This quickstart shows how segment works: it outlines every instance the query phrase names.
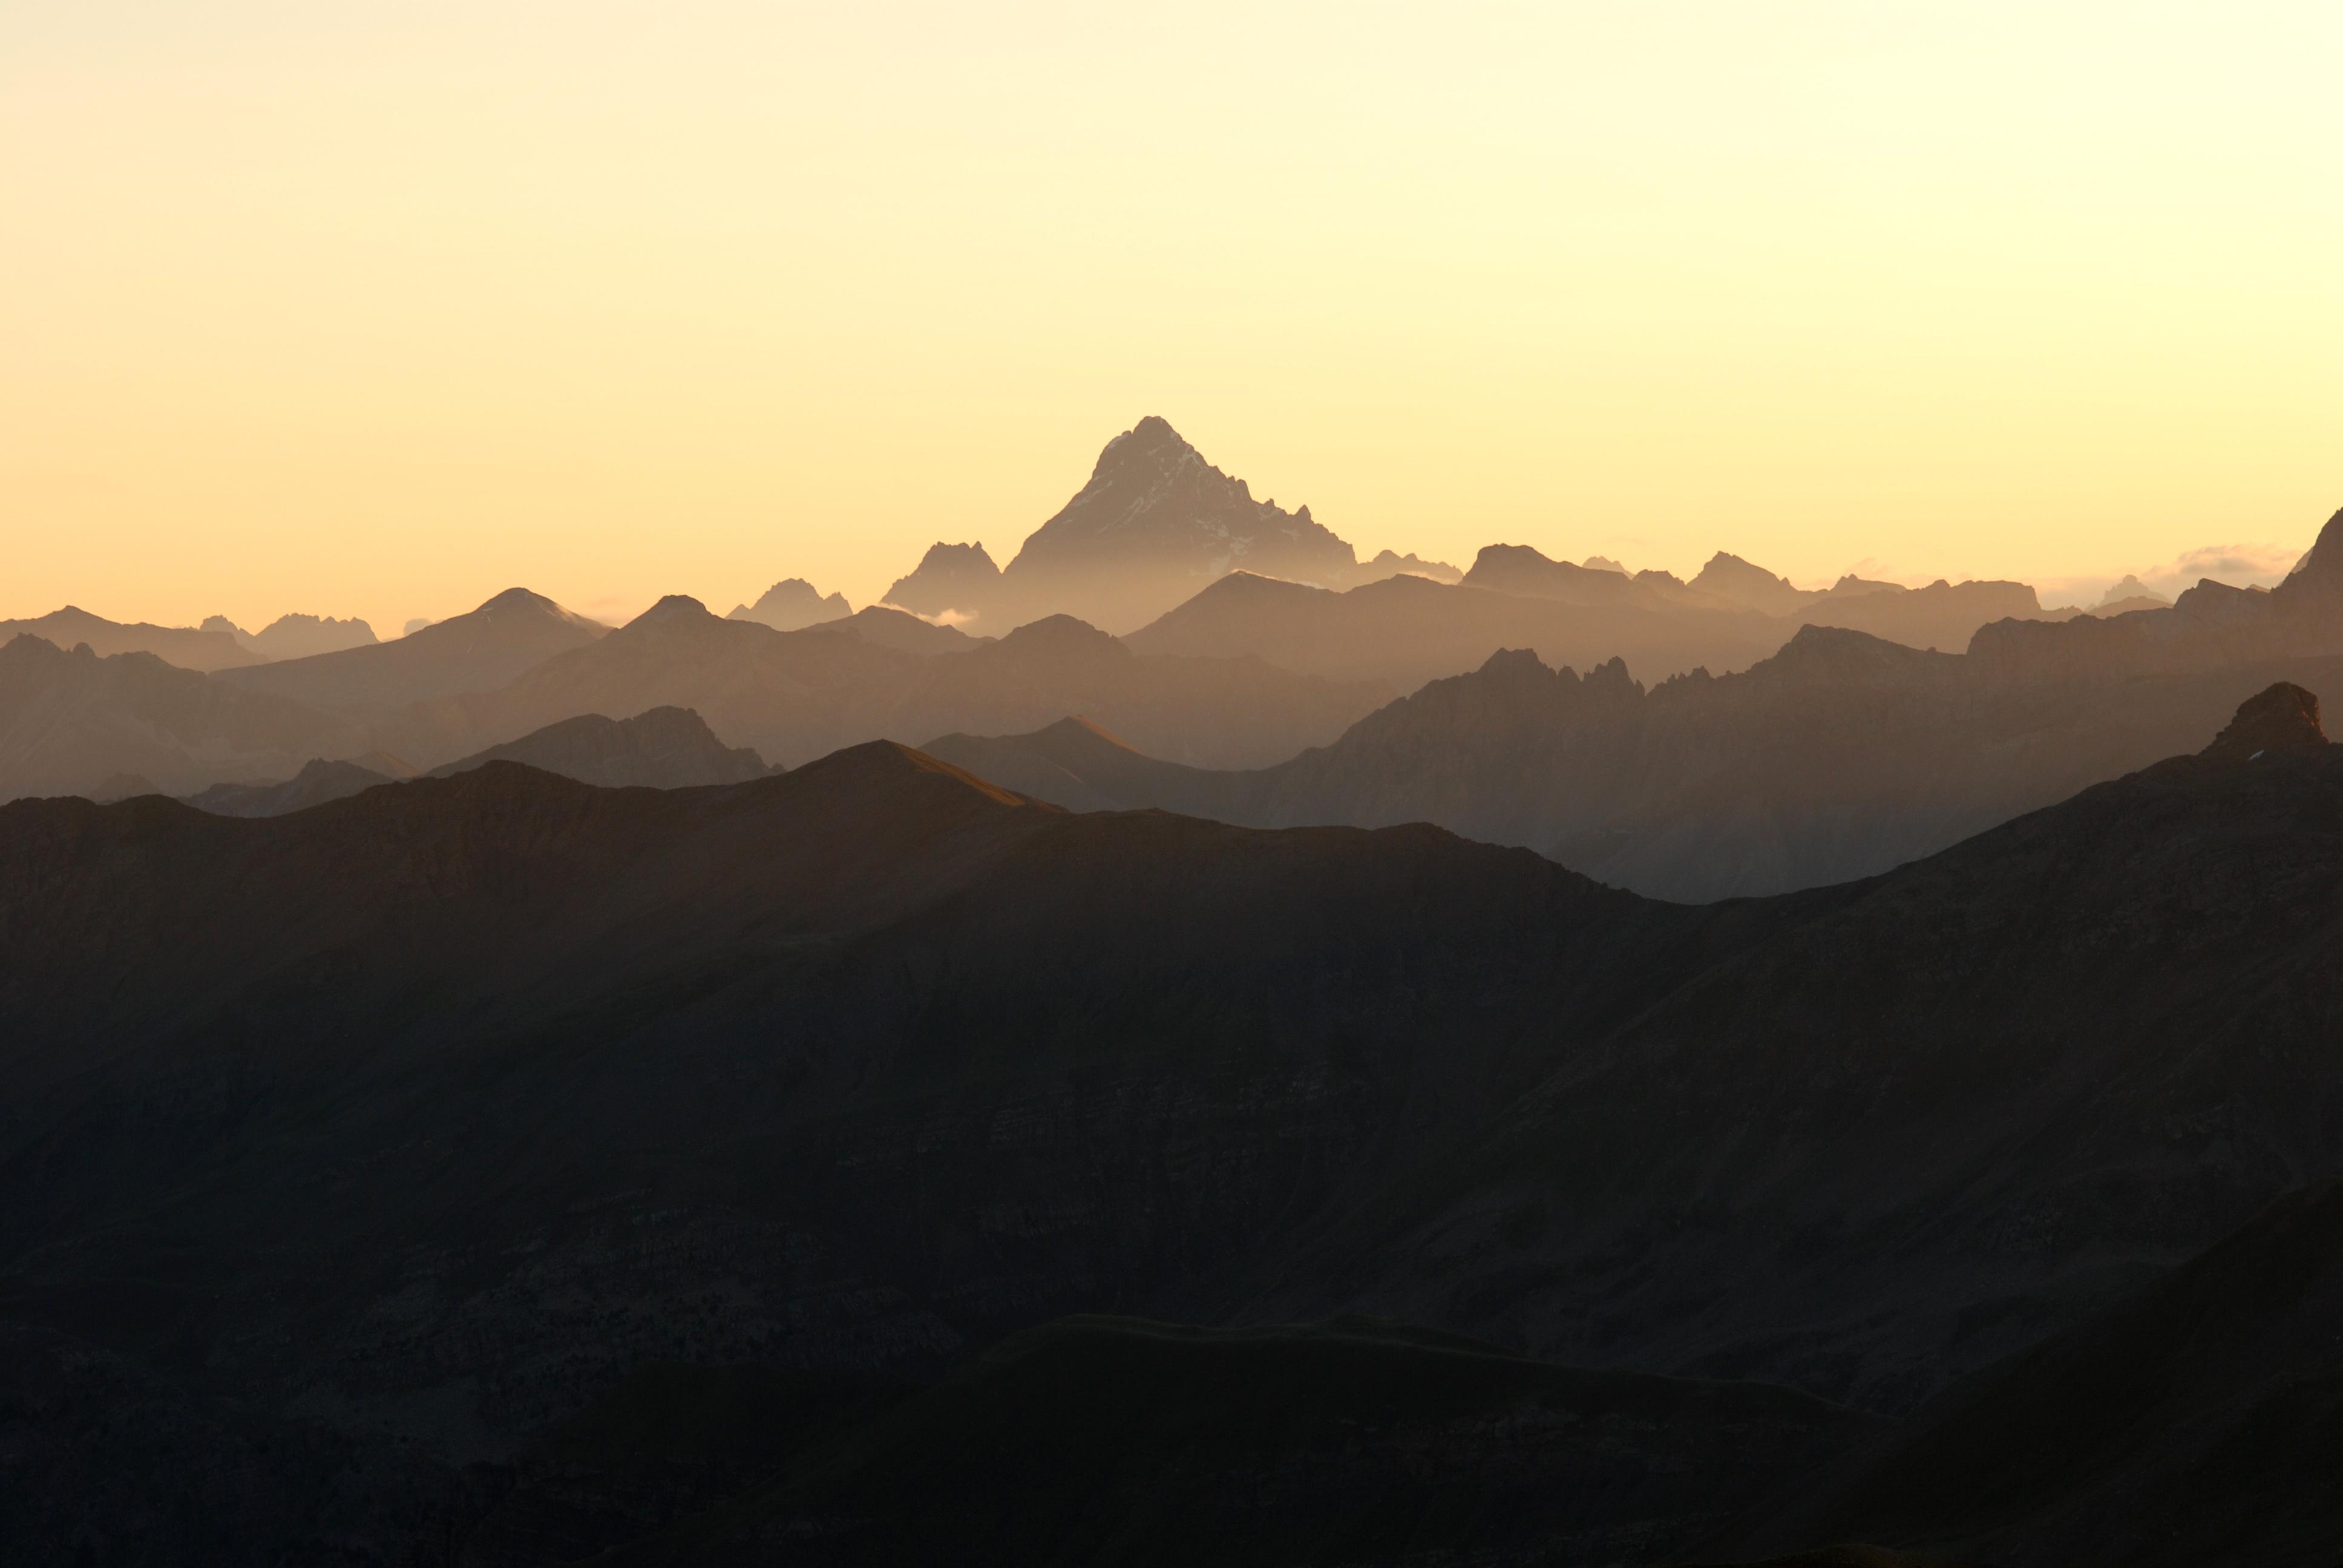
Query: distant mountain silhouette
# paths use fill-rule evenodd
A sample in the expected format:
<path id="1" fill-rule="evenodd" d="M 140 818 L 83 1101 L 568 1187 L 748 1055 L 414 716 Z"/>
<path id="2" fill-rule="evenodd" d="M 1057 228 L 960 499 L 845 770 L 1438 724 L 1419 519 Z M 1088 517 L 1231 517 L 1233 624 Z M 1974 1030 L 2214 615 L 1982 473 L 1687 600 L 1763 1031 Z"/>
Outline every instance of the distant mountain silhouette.
<path id="1" fill-rule="evenodd" d="M 1789 581 L 1736 556 L 1720 550 L 1687 585 L 1696 591 L 1711 594 L 1771 616 L 1787 617 L 1825 596 L 1819 592 L 1796 589 Z"/>
<path id="2" fill-rule="evenodd" d="M 752 622 L 716 618 L 691 598 L 673 595 L 608 638 L 547 660 L 498 691 L 414 706 L 372 723 L 375 742 L 399 755 L 433 760 L 470 755 L 566 718 L 667 706 L 694 709 L 721 739 L 789 766 L 865 739 L 1036 725 L 1070 711 L 1093 712 L 1155 751 L 1213 766 L 1266 761 L 1332 737 L 1390 697 L 1388 687 L 1298 676 L 1256 660 L 1136 658 L 1121 642 L 1066 617 L 1020 628 L 999 641 L 974 638 L 880 606 L 845 620 L 785 634 Z"/>
<path id="3" fill-rule="evenodd" d="M 1618 656 L 1657 675 L 1701 668 L 1741 668 L 1773 652 L 1793 628 L 1748 610 L 1665 604 L 1651 588 L 1628 579 L 1590 588 L 1577 601 L 1403 576 L 1342 592 L 1235 572 L 1125 639 L 1139 653 L 1195 657 L 1257 656 L 1287 668 L 1339 678 L 1377 678 L 1403 691 L 1478 665 L 1501 647 L 1531 647 L 1554 662 L 1590 666 Z M 1596 584 L 1615 575 L 1569 568 L 1574 583 Z"/>
<path id="4" fill-rule="evenodd" d="M 223 616 L 208 617 L 202 624 L 202 630 L 226 633 L 241 647 L 272 660 L 299 658 L 377 643 L 377 639 L 369 624 L 355 618 L 344 620 L 302 614 L 287 614 L 256 633 L 247 633 Z"/>
<path id="5" fill-rule="evenodd" d="M 2006 681 L 2030 681 L 2124 678 L 2143 675 L 2243 668 L 2271 660 L 2343 654 L 2343 511 L 2337 512 L 2291 574 L 2274 588 L 2236 588 L 2207 579 L 2183 592 L 2170 608 L 2075 617 L 2058 624 L 2001 620 L 1980 628 L 1969 652 Z"/>
<path id="6" fill-rule="evenodd" d="M 622 721 L 594 713 L 559 721 L 520 739 L 432 769 L 427 777 L 448 778 L 496 760 L 520 763 L 607 789 L 635 786 L 666 789 L 734 783 L 764 777 L 769 770 L 752 749 L 726 749 L 697 713 L 684 708 L 654 708 Z"/>
<path id="7" fill-rule="evenodd" d="M 1527 650 L 1500 651 L 1472 675 L 1440 680 L 1360 721 L 1338 740 L 1262 770 L 1207 771 L 1078 743 L 1063 725 L 1029 734 L 945 736 L 931 742 L 937 756 L 1073 810 L 1161 808 L 1257 826 L 1433 822 L 1476 839 L 1532 847 L 1601 879 L 1652 896 L 1693 900 L 1779 892 L 1870 876 L 2207 739 L 2242 698 L 2276 677 L 2343 688 L 2343 658 L 2301 660 L 2114 684 L 2005 684 L 1963 656 L 1927 653 L 1836 628 L 1806 628 L 1780 652 L 1736 676 L 1674 679 L 1646 690 L 1615 660 L 1578 674 L 1551 669 Z"/>
<path id="8" fill-rule="evenodd" d="M 2159 608 L 2170 605 L 2171 600 L 2153 592 L 2134 575 L 2127 575 L 2106 589 L 2094 610 L 2118 613 L 2132 608 Z"/>
<path id="9" fill-rule="evenodd" d="M 99 658 L 85 644 L 69 653 L 37 637 L 20 634 L 0 647 L 0 800 L 28 795 L 97 794 L 118 796 L 127 788 L 117 776 L 133 777 L 149 791 L 186 793 L 227 779 L 290 776 L 307 759 L 324 753 L 363 749 L 362 736 L 346 722 L 285 699 L 242 690 L 142 651 Z"/>
<path id="10" fill-rule="evenodd" d="M 1067 614 L 1113 631 L 1128 631 L 1149 622 L 1233 570 L 1340 588 L 1409 572 L 1455 581 L 1455 568 L 1386 550 L 1362 565 L 1353 547 L 1312 518 L 1307 506 L 1291 511 L 1252 497 L 1248 485 L 1213 467 L 1164 419 L 1151 415 L 1105 445 L 1088 484 L 1031 536 L 1003 568 L 978 544 L 936 544 L 915 570 L 891 586 L 885 601 L 923 615 L 972 616 L 990 635 L 1054 614 Z"/>
<path id="11" fill-rule="evenodd" d="M 557 653 L 591 643 L 608 629 L 524 588 L 512 588 L 493 598 L 474 610 L 418 629 L 398 639 L 256 666 L 223 675 L 246 689 L 269 692 L 324 709 L 380 709 L 447 696 L 496 689 Z"/>
<path id="12" fill-rule="evenodd" d="M 354 795 L 363 790 L 396 781 L 406 774 L 372 769 L 352 761 L 330 761 L 320 759 L 309 760 L 291 780 L 219 784 L 184 798 L 186 804 L 214 814 L 242 818 L 272 818 Z"/>
<path id="13" fill-rule="evenodd" d="M 950 626 L 935 624 L 888 605 L 873 605 L 845 618 L 815 623 L 805 629 L 850 632 L 870 643 L 920 655 L 965 652 L 991 638 L 972 637 Z"/>
<path id="14" fill-rule="evenodd" d="M 772 585 L 753 606 L 740 605 L 732 609 L 728 618 L 755 620 L 781 630 L 794 630 L 809 625 L 846 618 L 855 613 L 841 592 L 823 596 L 806 579 L 791 578 Z"/>
<path id="15" fill-rule="evenodd" d="M 2017 582 L 1967 581 L 1956 585 L 1940 579 L 1918 589 L 1906 589 L 1897 585 L 1864 585 L 1864 591 L 1829 594 L 1792 612 L 1795 623 L 1857 630 L 1911 648 L 1955 652 L 1965 651 L 1977 630 L 1988 623 L 2011 618 L 2036 621 L 2049 619 L 2032 588 Z"/>
<path id="16" fill-rule="evenodd" d="M 0 646 L 19 636 L 36 637 L 67 650 L 86 643 L 100 658 L 127 652 L 149 652 L 177 668 L 206 672 L 260 663 L 264 657 L 238 645 L 233 637 L 210 629 L 164 628 L 145 623 L 126 625 L 112 622 L 71 605 L 44 617 L 0 622 Z"/>
<path id="17" fill-rule="evenodd" d="M 931 546 L 913 572 L 895 581 L 885 596 L 884 602 L 926 617 L 953 614 L 965 618 L 977 616 L 980 607 L 992 607 L 1000 594 L 1000 569 L 980 543 L 939 544 Z"/>

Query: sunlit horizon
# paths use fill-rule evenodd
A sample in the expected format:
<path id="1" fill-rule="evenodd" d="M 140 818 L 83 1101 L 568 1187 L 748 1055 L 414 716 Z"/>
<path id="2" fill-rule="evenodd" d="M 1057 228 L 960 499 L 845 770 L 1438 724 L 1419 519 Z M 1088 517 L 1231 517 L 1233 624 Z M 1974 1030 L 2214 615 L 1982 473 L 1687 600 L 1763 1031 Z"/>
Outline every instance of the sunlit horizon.
<path id="1" fill-rule="evenodd" d="M 723 612 L 790 576 L 870 604 L 934 541 L 981 540 L 1000 563 L 1081 486 L 1103 442 L 1146 414 L 1162 414 L 1214 463 L 1349 539 L 1464 566 L 1490 542 L 1689 575 L 1722 549 L 1815 587 L 1849 571 L 1906 582 L 2006 577 L 2082 603 L 2120 575 L 2273 582 L 2343 500 L 2343 315 L 2331 263 L 2343 250 L 2343 113 L 2325 79 L 2343 24 L 2327 8 L 1733 6 L 1191 7 L 1177 22 L 1067 6 L 488 5 L 178 6 L 13 6 L 0 23 L 0 493 L 10 548 L 0 618 L 76 606 L 123 622 L 361 616 L 385 638 L 522 585 L 612 624 L 675 592 Z"/>

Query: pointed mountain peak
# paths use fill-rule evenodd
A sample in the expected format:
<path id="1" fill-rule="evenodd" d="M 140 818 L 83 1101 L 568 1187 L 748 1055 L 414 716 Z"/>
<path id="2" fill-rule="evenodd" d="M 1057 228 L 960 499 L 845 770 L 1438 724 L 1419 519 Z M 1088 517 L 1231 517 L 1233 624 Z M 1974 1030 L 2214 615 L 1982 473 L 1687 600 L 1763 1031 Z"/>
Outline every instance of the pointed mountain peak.
<path id="1" fill-rule="evenodd" d="M 2200 755 L 2249 760 L 2263 755 L 2301 754 L 2323 750 L 2328 744 L 2321 727 L 2318 696 L 2290 682 L 2277 682 L 2239 706 L 2232 720 Z"/>
<path id="2" fill-rule="evenodd" d="M 667 595 L 627 625 L 630 628 L 715 618 L 701 601 L 688 595 Z"/>
<path id="3" fill-rule="evenodd" d="M 1104 447 L 1094 467 L 1093 478 L 1109 472 L 1110 467 L 1194 455 L 1197 451 L 1161 416 L 1151 415 L 1142 417 L 1134 427 L 1110 440 Z"/>

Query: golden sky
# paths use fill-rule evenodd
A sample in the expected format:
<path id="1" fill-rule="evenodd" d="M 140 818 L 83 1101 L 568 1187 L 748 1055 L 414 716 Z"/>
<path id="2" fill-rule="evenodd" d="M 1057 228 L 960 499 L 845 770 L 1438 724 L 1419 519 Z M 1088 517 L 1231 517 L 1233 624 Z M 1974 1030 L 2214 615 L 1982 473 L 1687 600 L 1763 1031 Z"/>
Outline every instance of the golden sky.
<path id="1" fill-rule="evenodd" d="M 1468 561 L 1492 540 L 1689 572 L 1721 548 L 1790 574 L 2105 578 L 2218 544 L 2299 551 L 2343 491 L 2343 6 L 2021 4 L 1030 5 L 9 0 L 0 20 L 0 618 L 76 604 L 122 620 L 362 614 L 385 635 L 521 583 L 610 620 L 679 591 L 724 609 L 788 575 L 869 601 L 936 539 L 981 539 L 1001 561 L 1084 480 L 1100 445 L 1148 412 L 1163 414 L 1220 466 L 1355 543 Z"/>

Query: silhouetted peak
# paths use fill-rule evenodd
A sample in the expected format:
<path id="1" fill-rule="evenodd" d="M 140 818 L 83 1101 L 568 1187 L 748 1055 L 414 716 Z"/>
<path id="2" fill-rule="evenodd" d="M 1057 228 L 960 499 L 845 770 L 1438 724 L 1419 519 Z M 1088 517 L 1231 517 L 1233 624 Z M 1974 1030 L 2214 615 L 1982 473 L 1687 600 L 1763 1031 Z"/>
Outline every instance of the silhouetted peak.
<path id="1" fill-rule="evenodd" d="M 1142 417 L 1134 427 L 1110 440 L 1102 449 L 1094 467 L 1094 477 L 1109 473 L 1112 468 L 1143 463 L 1157 463 L 1196 453 L 1194 448 L 1162 417 L 1151 415 Z"/>
<path id="2" fill-rule="evenodd" d="M 1077 714 L 1066 717 L 1033 733 L 1035 738 L 1054 737 L 1102 742 L 1117 749 L 1137 754 L 1138 749 L 1084 716 Z"/>
<path id="3" fill-rule="evenodd" d="M 996 803 L 1015 806 L 1025 802 L 1019 797 L 939 759 L 892 740 L 879 740 L 842 749 L 809 763 L 784 776 L 794 788 L 840 791 L 880 812 L 897 809 L 888 803 L 886 792 L 924 783 L 957 783 Z"/>
<path id="4" fill-rule="evenodd" d="M 1132 657 L 1121 640 L 1071 615 L 1058 614 L 1013 628 L 996 647 L 998 650 L 1026 655 L 1051 657 L 1117 655 L 1125 658 Z"/>
<path id="5" fill-rule="evenodd" d="M 700 600 L 687 595 L 669 595 L 664 597 L 628 624 L 629 628 L 667 625 L 715 618 Z"/>
<path id="6" fill-rule="evenodd" d="M 2240 705 L 2233 719 L 2201 755 L 2248 759 L 2267 754 L 2298 754 L 2322 750 L 2328 744 L 2320 724 L 2318 696 L 2290 682 L 2277 682 Z"/>
<path id="7" fill-rule="evenodd" d="M 1816 596 L 1795 588 L 1788 580 L 1731 553 L 1720 551 L 1711 558 L 1688 586 L 1770 614 L 1785 614 Z"/>
<path id="8" fill-rule="evenodd" d="M 1552 678 L 1554 672 L 1544 664 L 1534 648 L 1500 648 L 1489 656 L 1477 673 L 1484 678 L 1512 681 Z"/>
<path id="9" fill-rule="evenodd" d="M 920 563 L 919 571 L 976 572 L 981 576 L 997 576 L 999 568 L 980 542 L 946 543 L 940 541 L 930 547 Z"/>
<path id="10" fill-rule="evenodd" d="M 493 616 L 533 610 L 558 612 L 559 607 L 550 600 L 524 588 L 516 587 L 500 592 L 480 605 L 476 612 Z"/>
<path id="11" fill-rule="evenodd" d="M 1637 696 L 1643 695 L 1644 689 L 1641 684 L 1634 680 L 1623 658 L 1615 656 L 1609 660 L 1593 667 L 1582 679 L 1588 689 L 1633 693 Z"/>

